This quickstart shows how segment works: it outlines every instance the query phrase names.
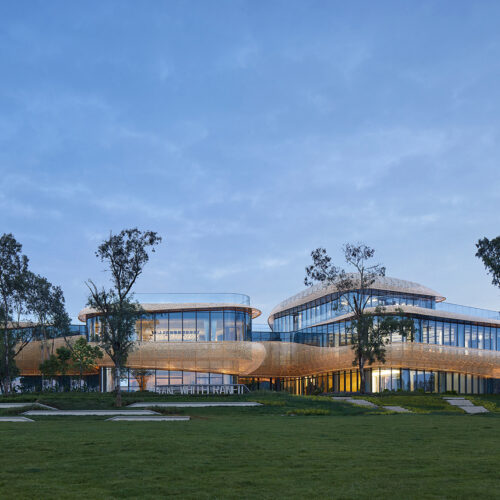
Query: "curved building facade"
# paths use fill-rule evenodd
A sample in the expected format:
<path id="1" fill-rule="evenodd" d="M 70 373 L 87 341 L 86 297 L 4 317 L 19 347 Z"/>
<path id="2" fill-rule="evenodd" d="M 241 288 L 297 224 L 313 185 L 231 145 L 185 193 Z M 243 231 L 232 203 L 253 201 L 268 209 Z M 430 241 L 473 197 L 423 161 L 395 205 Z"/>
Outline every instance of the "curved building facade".
<path id="1" fill-rule="evenodd" d="M 208 296 L 136 295 L 146 312 L 135 326 L 135 346 L 128 359 L 128 375 L 121 383 L 125 390 L 145 389 L 161 391 L 185 387 L 226 387 L 244 384 L 249 387 L 262 387 L 302 394 L 313 391 L 346 392 L 359 390 L 359 375 L 353 364 L 350 334 L 351 316 L 346 306 L 350 296 L 340 294 L 335 286 L 317 286 L 309 288 L 277 305 L 271 312 L 266 329 L 253 326 L 251 321 L 260 315 L 260 311 L 252 307 L 248 296 L 235 294 L 219 294 Z M 394 278 L 383 277 L 376 280 L 366 293 L 367 312 L 375 314 L 378 306 L 384 306 L 383 314 L 399 314 L 401 310 L 414 321 L 415 335 L 412 342 L 395 333 L 388 338 L 385 363 L 375 363 L 369 367 L 366 390 L 375 392 L 389 390 L 472 393 L 498 392 L 500 376 L 500 313 L 448 304 L 442 295 L 422 285 Z M 24 376 L 37 376 L 40 359 L 40 346 L 34 341 L 18 356 L 17 362 Z M 91 342 L 99 342 L 101 327 L 99 315 L 85 308 L 78 317 L 86 326 L 86 334 Z M 111 360 L 105 356 L 99 365 L 99 383 L 102 390 L 111 390 Z"/>
<path id="2" fill-rule="evenodd" d="M 431 289 L 416 283 L 388 277 L 378 277 L 365 294 L 367 305 L 366 311 L 374 314 L 377 306 L 383 306 L 384 314 L 394 314 L 401 310 L 413 320 L 415 331 L 414 340 L 410 342 L 395 333 L 388 338 L 387 359 L 384 364 L 376 363 L 370 369 L 366 390 L 376 392 L 386 390 L 419 390 L 435 392 L 455 391 L 462 393 L 495 391 L 495 379 L 500 376 L 500 314 L 496 312 L 447 304 L 443 296 Z M 268 321 L 273 333 L 268 336 L 269 340 L 291 342 L 314 346 L 320 349 L 335 349 L 340 352 L 343 346 L 350 346 L 350 315 L 346 306 L 350 297 L 340 294 L 334 285 L 326 286 L 316 285 L 282 302 L 273 309 Z M 303 392 L 312 387 L 327 391 L 359 391 L 359 374 L 352 366 L 341 369 L 305 377 L 290 378 L 280 381 L 284 387 L 295 392 Z"/>

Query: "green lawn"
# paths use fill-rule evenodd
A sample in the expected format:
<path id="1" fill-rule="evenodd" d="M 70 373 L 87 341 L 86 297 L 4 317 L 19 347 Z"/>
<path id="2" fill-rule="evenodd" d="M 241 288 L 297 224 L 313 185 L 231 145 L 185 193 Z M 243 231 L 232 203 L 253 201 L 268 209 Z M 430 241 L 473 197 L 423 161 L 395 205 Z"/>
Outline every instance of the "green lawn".
<path id="1" fill-rule="evenodd" d="M 334 403 L 324 397 L 299 397 L 282 394 L 257 393 L 250 395 L 223 399 L 257 400 L 267 404 L 258 408 L 227 408 L 183 409 L 175 412 L 194 416 L 190 422 L 155 423 L 108 422 L 101 418 L 40 417 L 35 424 L 0 423 L 0 498 L 162 498 L 169 496 L 185 499 L 225 498 L 498 498 L 499 484 L 498 464 L 500 460 L 500 418 L 498 413 L 468 416 L 447 407 L 437 408 L 425 399 L 439 396 L 394 395 L 390 404 L 403 404 L 393 398 L 419 398 L 417 403 L 430 414 L 390 414 L 345 404 Z M 39 400 L 61 407 L 101 408 L 113 406 L 110 395 L 84 395 L 38 395 Z M 328 415 L 283 416 L 294 410 L 328 410 Z M 155 396 L 129 395 L 126 400 L 144 400 Z M 206 400 L 215 398 L 176 398 Z M 498 397 L 487 397 L 498 404 Z"/>

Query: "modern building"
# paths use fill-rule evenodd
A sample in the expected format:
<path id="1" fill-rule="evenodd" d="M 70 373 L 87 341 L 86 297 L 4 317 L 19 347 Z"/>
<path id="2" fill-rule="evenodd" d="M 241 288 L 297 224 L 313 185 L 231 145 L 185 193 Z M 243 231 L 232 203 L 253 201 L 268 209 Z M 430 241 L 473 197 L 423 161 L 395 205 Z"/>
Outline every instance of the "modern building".
<path id="1" fill-rule="evenodd" d="M 128 371 L 122 383 L 124 390 L 144 389 L 171 392 L 231 392 L 244 386 L 268 388 L 302 394 L 313 391 L 332 392 L 359 391 L 359 374 L 353 364 L 353 353 L 350 343 L 350 322 L 352 316 L 344 306 L 348 296 L 341 296 L 334 285 L 329 286 L 315 285 L 283 301 L 273 309 L 268 319 L 268 327 L 257 327 L 251 322 L 262 313 L 250 305 L 249 296 L 239 294 L 217 294 L 205 295 L 137 294 L 146 314 L 136 323 L 135 347 L 128 359 Z M 376 315 L 377 306 L 383 306 L 383 314 L 404 314 L 414 321 L 415 333 L 413 341 L 395 333 L 388 340 L 385 363 L 378 362 L 369 367 L 366 390 L 375 392 L 390 390 L 437 392 L 480 393 L 500 392 L 500 312 L 448 304 L 442 295 L 422 285 L 389 277 L 380 277 L 364 293 L 368 303 L 366 311 Z M 17 361 L 23 376 L 37 376 L 40 359 L 40 347 L 33 341 L 21 354 Z M 85 323 L 85 333 L 90 341 L 98 341 L 101 327 L 99 315 L 89 309 L 83 309 L 78 318 Z M 106 357 L 100 362 L 98 383 L 101 390 L 111 390 L 111 360 Z"/>

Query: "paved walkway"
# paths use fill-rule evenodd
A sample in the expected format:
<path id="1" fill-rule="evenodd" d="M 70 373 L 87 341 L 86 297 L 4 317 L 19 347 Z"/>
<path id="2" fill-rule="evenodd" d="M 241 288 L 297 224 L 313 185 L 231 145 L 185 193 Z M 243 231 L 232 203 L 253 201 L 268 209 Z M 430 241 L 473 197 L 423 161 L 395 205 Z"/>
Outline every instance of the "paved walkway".
<path id="1" fill-rule="evenodd" d="M 0 409 L 4 409 L 19 408 L 34 406 L 48 410 L 57 410 L 57 409 L 50 406 L 39 403 L 28 402 L 24 403 L 25 402 L 21 403 L 0 403 Z"/>
<path id="2" fill-rule="evenodd" d="M 107 421 L 152 421 L 157 422 L 162 421 L 189 421 L 191 417 L 187 416 L 157 416 L 151 415 L 153 416 L 117 416 L 107 419 Z"/>
<path id="3" fill-rule="evenodd" d="M 178 408 L 189 407 L 194 407 L 198 408 L 207 407 L 249 407 L 262 406 L 262 403 L 252 402 L 177 402 L 179 403 L 171 402 L 160 402 L 152 403 L 146 402 L 148 403 L 135 403 L 128 406 L 129 408 L 150 407 L 174 407 Z"/>
<path id="4" fill-rule="evenodd" d="M 134 416 L 138 416 L 159 415 L 159 413 L 149 410 L 129 410 L 126 409 L 122 410 L 51 410 L 53 411 L 45 410 L 32 410 L 24 412 L 23 415 L 34 416 L 117 416 L 121 415 Z"/>
<path id="5" fill-rule="evenodd" d="M 481 406 L 474 405 L 471 401 L 462 397 L 444 397 L 442 398 L 452 405 L 460 408 L 469 414 L 487 413 L 489 412 L 485 407 Z"/>
<path id="6" fill-rule="evenodd" d="M 34 422 L 33 420 L 25 417 L 19 416 L 6 416 L 4 417 L 0 417 L 0 422 Z"/>

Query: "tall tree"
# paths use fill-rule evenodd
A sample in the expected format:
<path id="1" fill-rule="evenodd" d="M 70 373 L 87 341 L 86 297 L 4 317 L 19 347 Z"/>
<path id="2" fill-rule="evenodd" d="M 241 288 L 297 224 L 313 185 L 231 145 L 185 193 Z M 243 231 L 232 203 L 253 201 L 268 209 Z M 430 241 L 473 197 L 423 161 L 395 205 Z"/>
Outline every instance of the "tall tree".
<path id="1" fill-rule="evenodd" d="M 482 260 L 487 271 L 492 277 L 492 284 L 500 288 L 500 236 L 490 240 L 486 237 L 477 241 L 476 245 L 477 249 L 476 256 Z"/>
<path id="2" fill-rule="evenodd" d="M 3 234 L 0 238 L 0 325 L 2 337 L 0 347 L 0 377 L 3 394 L 9 394 L 12 389 L 12 381 L 18 373 L 14 358 L 29 342 L 34 331 L 21 321 L 22 317 L 26 312 L 26 305 L 25 300 L 27 288 L 28 264 L 28 258 L 22 254 L 22 245 L 16 240 L 12 234 Z"/>
<path id="3" fill-rule="evenodd" d="M 27 282 L 26 302 L 28 311 L 32 320 L 33 329 L 37 338 L 42 341 L 41 358 L 42 362 L 48 359 L 53 350 L 53 339 L 56 337 L 66 336 L 69 331 L 71 320 L 65 309 L 65 302 L 62 290 L 59 286 L 54 286 L 45 278 L 39 275 L 29 272 Z"/>
<path id="4" fill-rule="evenodd" d="M 86 282 L 90 292 L 88 304 L 99 315 L 102 325 L 99 342 L 100 346 L 110 357 L 114 365 L 114 382 L 116 393 L 116 406 L 120 407 L 122 403 L 121 386 L 120 382 L 122 371 L 125 367 L 128 356 L 133 347 L 136 322 L 143 312 L 139 304 L 134 301 L 131 292 L 133 287 L 149 259 L 148 251 L 155 252 L 155 246 L 161 242 L 161 238 L 155 231 L 142 231 L 135 228 L 122 230 L 119 234 L 113 234 L 98 247 L 96 254 L 100 261 L 106 263 L 112 285 L 110 289 L 103 288 L 99 289 L 91 279 Z"/>
<path id="5" fill-rule="evenodd" d="M 46 338 L 50 335 L 63 334 L 69 329 L 70 320 L 65 310 L 63 293 L 61 289 L 50 284 L 45 278 L 33 274 L 28 268 L 28 258 L 22 254 L 22 245 L 16 240 L 12 234 L 3 234 L 0 238 L 0 331 L 1 335 L 0 348 L 0 378 L 3 394 L 9 394 L 12 389 L 12 381 L 19 374 L 14 359 L 30 341 L 36 337 Z"/>
<path id="6" fill-rule="evenodd" d="M 373 311 L 366 311 L 370 299 L 371 287 L 379 277 L 385 276 L 385 267 L 379 264 L 369 264 L 375 253 L 375 250 L 363 244 L 346 244 L 343 248 L 345 262 L 351 267 L 352 272 L 333 265 L 332 260 L 324 248 L 318 248 L 311 253 L 313 263 L 306 268 L 305 286 L 309 286 L 318 283 L 322 283 L 326 286 L 335 285 L 338 294 L 337 309 L 342 310 L 350 315 L 349 337 L 354 355 L 353 366 L 357 366 L 360 374 L 360 387 L 362 393 L 366 390 L 366 367 L 376 361 L 385 362 L 386 344 L 390 334 L 397 331 L 404 337 L 410 336 L 413 341 L 414 327 L 413 321 L 405 316 L 401 308 L 397 310 L 398 315 L 388 315 L 384 307 L 378 307 Z"/>

